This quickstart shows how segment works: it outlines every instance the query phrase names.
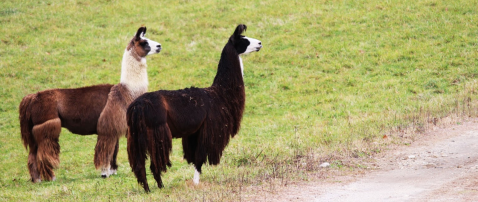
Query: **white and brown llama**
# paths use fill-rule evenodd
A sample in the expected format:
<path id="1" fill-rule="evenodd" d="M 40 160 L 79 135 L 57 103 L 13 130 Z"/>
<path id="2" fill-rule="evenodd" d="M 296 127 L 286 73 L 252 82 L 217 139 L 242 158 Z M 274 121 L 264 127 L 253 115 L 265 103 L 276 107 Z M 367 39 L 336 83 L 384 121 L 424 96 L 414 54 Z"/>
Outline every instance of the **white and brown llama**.
<path id="1" fill-rule="evenodd" d="M 162 50 L 160 44 L 144 37 L 147 27 L 140 27 L 133 38 L 128 44 L 123 54 L 120 83 L 115 85 L 107 84 L 71 89 L 49 89 L 25 96 L 22 100 L 19 107 L 21 132 L 21 136 L 25 149 L 29 149 L 28 166 L 32 182 L 37 182 L 55 180 L 54 169 L 58 167 L 59 163 L 60 146 L 58 142 L 62 126 L 75 134 L 84 135 L 97 134 L 98 138 L 95 150 L 94 162 L 96 169 L 101 169 L 101 176 L 106 177 L 115 173 L 118 167 L 116 161 L 119 145 L 119 138 L 127 133 L 126 114 L 126 109 L 133 100 L 147 91 L 148 87 L 147 67 L 145 56 L 158 53 Z"/>

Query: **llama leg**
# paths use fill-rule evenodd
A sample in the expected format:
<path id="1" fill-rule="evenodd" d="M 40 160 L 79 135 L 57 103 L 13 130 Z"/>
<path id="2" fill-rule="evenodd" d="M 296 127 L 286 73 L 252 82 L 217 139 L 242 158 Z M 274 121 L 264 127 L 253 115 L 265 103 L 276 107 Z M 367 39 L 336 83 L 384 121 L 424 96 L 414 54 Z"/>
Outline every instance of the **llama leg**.
<path id="1" fill-rule="evenodd" d="M 161 171 L 158 170 L 153 164 L 154 163 L 151 163 L 150 168 L 150 169 L 152 172 L 154 179 L 157 181 L 158 185 L 159 188 L 163 188 L 164 186 L 164 185 L 161 178 Z"/>
<path id="2" fill-rule="evenodd" d="M 59 118 L 55 118 L 33 127 L 32 132 L 35 138 L 38 145 L 36 152 L 36 164 L 32 162 L 31 168 L 37 168 L 41 177 L 45 180 L 50 181 L 56 179 L 54 173 L 53 169 L 57 168 L 59 164 L 59 160 L 60 146 L 58 142 L 59 135 L 61 131 L 61 122 Z M 35 155 L 28 156 L 32 161 L 35 159 Z"/>
<path id="3" fill-rule="evenodd" d="M 200 176 L 200 172 L 196 169 L 195 168 L 195 172 L 193 180 L 194 184 L 197 185 L 199 184 Z"/>
<path id="4" fill-rule="evenodd" d="M 195 185 L 198 185 L 200 180 L 200 176 L 202 171 L 201 172 L 201 168 L 203 164 L 204 163 L 197 163 L 199 164 L 195 164 L 195 171 L 193 181 Z"/>
<path id="5" fill-rule="evenodd" d="M 98 134 L 98 140 L 95 149 L 95 154 L 94 161 L 96 169 L 101 169 L 101 177 L 105 178 L 109 177 L 110 173 L 111 163 L 116 144 L 118 140 L 117 137 L 110 137 L 100 134 Z M 116 138 L 116 140 L 113 139 Z"/>
<path id="6" fill-rule="evenodd" d="M 159 189 L 160 188 L 164 187 L 161 177 L 161 172 L 167 172 L 167 167 L 171 167 L 171 162 L 169 157 L 171 152 L 172 146 L 172 137 L 170 129 L 167 124 L 161 124 L 156 128 L 151 129 L 153 130 L 148 130 L 147 135 L 149 138 L 150 143 L 148 146 L 148 151 L 150 155 L 151 163 L 150 168 L 154 177 L 158 184 Z M 152 141 L 155 144 L 151 144 Z"/>
<path id="7" fill-rule="evenodd" d="M 182 139 L 182 143 L 184 156 L 184 159 L 186 159 L 188 163 L 194 163 L 195 161 L 195 155 L 198 143 L 198 133 L 191 135 Z"/>
<path id="8" fill-rule="evenodd" d="M 193 181 L 195 185 L 199 184 L 200 175 L 202 171 L 202 165 L 206 162 L 207 158 L 207 154 L 204 146 L 200 144 L 197 145 L 195 152 L 195 160 L 194 162 L 195 172 L 194 176 Z M 198 140 L 197 142 L 199 142 Z"/>
<path id="9" fill-rule="evenodd" d="M 118 169 L 117 161 L 117 157 L 119 146 L 119 138 L 116 143 L 115 149 L 113 155 L 110 165 L 110 175 L 117 174 L 117 167 Z"/>
<path id="10" fill-rule="evenodd" d="M 37 146 L 33 146 L 35 147 L 30 147 L 30 150 L 28 158 L 28 167 L 31 177 L 32 182 L 37 183 L 41 182 L 41 178 L 40 174 L 38 170 L 37 161 L 36 157 L 37 153 Z"/>
<path id="11" fill-rule="evenodd" d="M 101 168 L 101 176 L 102 178 L 106 178 L 110 176 L 110 165 L 106 166 Z"/>
<path id="12" fill-rule="evenodd" d="M 191 135 L 182 139 L 182 141 L 184 156 L 188 163 L 195 163 L 196 157 L 196 153 L 198 145 L 198 140 L 199 132 L 195 134 Z M 195 165 L 195 173 L 193 179 L 193 181 L 195 185 L 199 184 L 200 174 L 201 174 L 200 170 L 201 170 L 202 163 L 198 164 L 198 166 Z"/>

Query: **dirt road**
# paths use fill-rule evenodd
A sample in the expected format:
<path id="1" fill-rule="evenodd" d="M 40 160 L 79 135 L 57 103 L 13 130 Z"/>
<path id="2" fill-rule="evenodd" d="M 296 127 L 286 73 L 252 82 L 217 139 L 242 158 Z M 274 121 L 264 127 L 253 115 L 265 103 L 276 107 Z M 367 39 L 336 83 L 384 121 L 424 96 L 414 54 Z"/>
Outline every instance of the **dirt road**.
<path id="1" fill-rule="evenodd" d="M 320 181 L 298 184 L 281 188 L 278 192 L 264 197 L 262 201 L 367 201 L 478 201 L 478 123 L 476 119 L 471 121 L 428 132 L 416 141 L 407 146 L 401 146 L 391 151 L 386 152 L 383 157 L 377 159 L 377 169 L 359 177 L 352 177 L 351 181 L 349 175 L 346 181 L 347 176 L 339 176 L 333 181 Z"/>

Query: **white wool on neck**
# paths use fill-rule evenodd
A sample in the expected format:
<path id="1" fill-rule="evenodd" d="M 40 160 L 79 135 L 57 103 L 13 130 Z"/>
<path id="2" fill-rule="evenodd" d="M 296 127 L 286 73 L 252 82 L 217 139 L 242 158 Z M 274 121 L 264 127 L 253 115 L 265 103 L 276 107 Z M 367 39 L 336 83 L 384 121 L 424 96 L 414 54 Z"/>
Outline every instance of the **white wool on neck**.
<path id="1" fill-rule="evenodd" d="M 148 83 L 147 68 L 146 60 L 144 57 L 139 61 L 133 56 L 131 50 L 125 50 L 122 61 L 121 78 L 120 83 L 126 85 L 128 89 L 132 92 L 133 96 L 136 95 L 140 95 L 146 92 L 148 87 Z"/>

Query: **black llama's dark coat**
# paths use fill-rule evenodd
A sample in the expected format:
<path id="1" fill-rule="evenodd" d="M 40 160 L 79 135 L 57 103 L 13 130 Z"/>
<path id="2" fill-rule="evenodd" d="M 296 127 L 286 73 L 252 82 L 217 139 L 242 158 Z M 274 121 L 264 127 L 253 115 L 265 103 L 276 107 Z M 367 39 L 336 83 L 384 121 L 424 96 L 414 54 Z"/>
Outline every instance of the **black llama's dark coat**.
<path id="1" fill-rule="evenodd" d="M 144 187 L 145 191 L 149 191 L 149 187 L 146 179 L 145 162 L 147 155 L 150 155 L 152 173 L 160 188 L 162 187 L 161 172 L 166 172 L 167 166 L 171 165 L 169 157 L 172 147 L 172 138 L 182 138 L 184 157 L 188 163 L 194 164 L 197 170 L 201 173 L 201 166 L 207 161 L 213 165 L 219 164 L 222 154 L 230 139 L 236 135 L 239 130 L 245 104 L 245 95 L 244 84 L 240 65 L 238 49 L 243 49 L 237 40 L 246 27 L 240 25 L 223 49 L 218 67 L 217 74 L 211 87 L 207 88 L 189 88 L 173 91 L 161 90 L 144 94 L 136 99 L 129 107 L 127 111 L 128 137 L 128 154 L 130 165 L 140 184 Z"/>

